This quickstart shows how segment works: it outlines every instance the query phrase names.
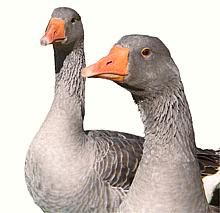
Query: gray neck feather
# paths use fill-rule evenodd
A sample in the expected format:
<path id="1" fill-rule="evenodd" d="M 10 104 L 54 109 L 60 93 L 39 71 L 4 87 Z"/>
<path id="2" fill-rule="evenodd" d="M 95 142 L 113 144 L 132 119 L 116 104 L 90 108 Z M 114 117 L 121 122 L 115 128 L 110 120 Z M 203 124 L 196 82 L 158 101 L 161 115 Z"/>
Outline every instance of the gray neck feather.
<path id="1" fill-rule="evenodd" d="M 176 84 L 168 87 L 161 92 L 137 102 L 145 128 L 145 134 L 144 153 L 130 191 L 125 201 L 121 207 L 122 212 L 129 212 L 136 211 L 153 213 L 164 212 L 177 212 L 181 213 L 190 212 L 199 212 L 203 213 L 208 212 L 208 206 L 201 181 L 198 163 L 195 157 L 195 152 L 196 148 L 195 143 L 194 134 L 190 112 L 181 81 Z"/>
<path id="2" fill-rule="evenodd" d="M 81 115 L 83 120 L 84 114 L 84 105 L 85 93 L 84 95 L 85 87 L 85 78 L 82 77 L 80 73 L 82 68 L 86 67 L 85 66 L 84 46 L 83 42 L 79 42 L 76 44 L 68 45 L 71 47 L 63 47 L 60 45 L 54 45 L 55 69 L 56 74 L 55 93 L 55 99 L 58 99 L 61 104 L 63 99 L 64 103 L 68 108 L 65 110 L 75 111 L 76 107 L 75 105 L 80 105 L 78 106 L 81 110 L 81 112 L 75 112 Z M 69 104 L 66 103 L 69 102 Z"/>
<path id="3" fill-rule="evenodd" d="M 56 75 L 55 96 L 50 110 L 38 133 L 36 135 L 32 143 L 27 156 L 26 165 L 26 178 L 29 189 L 36 203 L 44 209 L 51 212 L 70 212 L 75 207 L 79 208 L 78 196 L 82 193 L 89 179 L 88 177 L 94 161 L 94 151 L 91 144 L 86 142 L 85 134 L 83 128 L 84 100 L 84 87 L 85 81 L 80 75 L 81 68 L 85 66 L 83 44 L 71 47 L 68 51 L 60 46 L 55 46 Z M 69 205 L 70 209 L 68 210 Z"/>
<path id="4" fill-rule="evenodd" d="M 138 107 L 140 111 L 142 120 L 144 124 L 145 130 L 145 136 L 147 143 L 145 143 L 145 148 L 150 150 L 159 148 L 164 149 L 164 146 L 173 147 L 174 151 L 181 150 L 181 153 L 185 155 L 186 158 L 190 160 L 194 159 L 194 157 L 196 150 L 192 120 L 190 112 L 181 81 L 180 84 L 173 87 L 170 87 L 164 90 L 164 92 L 154 96 L 153 98 L 149 98 L 142 101 L 138 102 Z"/>

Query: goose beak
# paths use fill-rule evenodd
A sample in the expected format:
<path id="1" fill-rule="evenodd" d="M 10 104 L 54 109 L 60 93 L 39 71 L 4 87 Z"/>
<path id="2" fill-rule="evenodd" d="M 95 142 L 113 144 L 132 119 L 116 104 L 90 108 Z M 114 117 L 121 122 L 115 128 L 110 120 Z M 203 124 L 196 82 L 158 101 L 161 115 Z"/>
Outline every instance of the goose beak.
<path id="1" fill-rule="evenodd" d="M 50 44 L 54 42 L 59 42 L 57 41 L 63 40 L 65 39 L 64 22 L 64 20 L 55 18 L 51 18 L 47 27 L 45 34 L 41 39 L 40 42 L 42 46 L 45 46 Z"/>
<path id="2" fill-rule="evenodd" d="M 101 59 L 96 63 L 83 69 L 81 73 L 83 77 L 91 77 L 108 79 L 114 81 L 122 82 L 124 79 L 128 74 L 128 59 L 129 49 L 127 48 L 122 47 L 118 45 L 115 45 L 107 56 Z"/>

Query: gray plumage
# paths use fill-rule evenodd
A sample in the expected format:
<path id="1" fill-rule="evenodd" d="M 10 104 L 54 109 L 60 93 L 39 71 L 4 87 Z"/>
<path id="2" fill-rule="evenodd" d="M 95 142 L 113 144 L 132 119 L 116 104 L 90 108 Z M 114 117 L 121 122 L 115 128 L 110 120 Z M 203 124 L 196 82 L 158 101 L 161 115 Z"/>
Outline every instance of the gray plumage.
<path id="1" fill-rule="evenodd" d="M 138 106 L 145 129 L 145 140 L 142 158 L 140 162 L 132 184 L 127 195 L 120 206 L 120 212 L 136 212 L 157 213 L 161 212 L 168 213 L 197 213 L 216 212 L 215 207 L 209 206 L 206 199 L 200 174 L 199 164 L 203 172 L 208 168 L 201 165 L 209 159 L 210 166 L 214 162 L 215 166 L 213 171 L 216 172 L 219 162 L 219 151 L 197 149 L 195 145 L 194 133 L 191 116 L 178 69 L 171 57 L 169 51 L 166 47 L 158 38 L 142 35 L 130 35 L 122 37 L 111 50 L 109 54 L 96 63 L 86 68 L 82 71 L 82 75 L 88 77 L 98 77 L 112 80 L 128 90 L 132 95 Z"/>
<path id="2" fill-rule="evenodd" d="M 80 16 L 77 12 L 69 8 L 56 8 L 51 17 L 65 20 L 65 32 L 66 36 L 64 40 L 53 44 L 55 61 L 55 68 L 56 78 L 54 99 L 50 110 L 43 124 L 31 144 L 27 155 L 25 167 L 25 176 L 28 189 L 37 205 L 45 212 L 106 212 L 111 212 L 116 211 L 131 184 L 143 152 L 143 145 L 144 139 L 140 137 L 120 132 L 98 130 L 88 131 L 83 131 L 84 103 L 84 95 L 85 79 L 81 77 L 80 71 L 85 65 L 83 34 L 83 28 Z M 43 40 L 42 44 L 47 44 Z"/>
<path id="3" fill-rule="evenodd" d="M 130 35 L 122 38 L 117 44 L 129 48 L 129 61 L 128 66 L 129 74 L 120 85 L 129 90 L 138 106 L 145 129 L 145 139 L 143 156 L 128 195 L 122 203 L 120 208 L 121 212 L 139 212 L 156 213 L 160 212 L 169 213 L 186 213 L 190 212 L 201 213 L 212 212 L 209 206 L 206 199 L 199 171 L 199 165 L 196 157 L 196 150 L 193 126 L 190 112 L 177 66 L 176 66 L 171 57 L 169 51 L 159 39 L 153 37 L 138 35 Z M 144 57 L 141 53 L 143 48 L 149 48 L 151 53 Z"/>
<path id="4" fill-rule="evenodd" d="M 66 212 L 114 212 L 118 207 L 122 199 L 130 186 L 142 154 L 144 139 L 137 136 L 119 132 L 98 130 L 88 131 L 83 131 L 84 103 L 84 92 L 85 80 L 80 74 L 81 69 L 85 66 L 85 62 L 83 42 L 83 30 L 81 20 L 78 15 L 74 10 L 67 8 L 56 8 L 51 16 L 65 20 L 65 31 L 66 37 L 64 41 L 54 43 L 55 70 L 56 74 L 55 95 L 51 108 L 44 122 L 32 142 L 27 155 L 25 167 L 25 176 L 28 189 L 37 205 L 45 212 Z M 74 24 L 70 21 L 75 17 Z M 42 45 L 47 43 L 43 40 Z"/>

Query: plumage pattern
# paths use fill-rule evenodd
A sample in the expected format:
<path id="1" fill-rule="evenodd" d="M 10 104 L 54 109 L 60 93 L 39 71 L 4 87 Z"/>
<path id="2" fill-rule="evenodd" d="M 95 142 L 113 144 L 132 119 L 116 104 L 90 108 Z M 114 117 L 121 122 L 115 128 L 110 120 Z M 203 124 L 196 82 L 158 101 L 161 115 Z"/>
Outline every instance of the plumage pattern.
<path id="1" fill-rule="evenodd" d="M 201 176 L 203 177 L 214 174 L 217 172 L 218 172 L 220 165 L 220 150 L 216 150 L 204 149 L 197 148 L 197 155 L 199 160 L 199 164 L 201 172 Z"/>
<path id="2" fill-rule="evenodd" d="M 139 162 L 141 157 L 143 138 L 124 133 L 109 131 L 83 131 L 84 104 L 84 95 L 85 79 L 81 77 L 80 72 L 85 65 L 85 61 L 83 45 L 83 33 L 81 23 L 79 16 L 75 11 L 68 8 L 59 8 L 54 10 L 52 18 L 62 18 L 63 13 L 65 17 L 65 26 L 68 27 L 65 44 L 58 43 L 54 43 L 56 83 L 54 100 L 47 116 L 43 124 L 31 143 L 26 159 L 25 168 L 25 175 L 28 188 L 36 204 L 45 212 L 115 212 L 120 204 L 132 181 Z M 71 23 L 72 17 L 76 16 L 76 23 Z M 69 12 L 70 16 L 66 16 Z M 78 37 L 74 37 L 77 33 Z M 44 41 L 43 44 L 48 43 Z"/>
<path id="3" fill-rule="evenodd" d="M 143 154 L 133 181 L 128 193 L 120 206 L 120 212 L 137 212 L 156 213 L 160 212 L 169 213 L 184 213 L 193 212 L 198 213 L 216 212 L 218 208 L 208 205 L 201 180 L 201 176 L 205 176 L 208 172 L 215 173 L 219 165 L 219 151 L 197 149 L 195 145 L 195 139 L 191 115 L 178 69 L 171 57 L 169 51 L 166 47 L 158 38 L 142 35 L 129 35 L 121 38 L 111 50 L 109 54 L 96 63 L 88 67 L 82 71 L 83 75 L 89 77 L 93 76 L 112 80 L 128 90 L 132 95 L 139 109 L 144 126 L 145 134 L 145 141 L 143 145 Z"/>
<path id="4" fill-rule="evenodd" d="M 112 131 L 100 130 L 84 131 L 83 127 L 84 107 L 84 96 L 85 79 L 81 77 L 80 72 L 85 65 L 85 60 L 83 44 L 83 31 L 80 31 L 81 23 L 79 16 L 75 11 L 68 8 L 57 8 L 53 14 L 56 18 L 61 18 L 65 17 L 65 26 L 68 26 L 68 30 L 69 34 L 66 35 L 66 43 L 54 43 L 56 83 L 55 84 L 55 94 L 53 102 L 49 112 L 44 122 L 32 142 L 28 151 L 25 166 L 25 176 L 28 189 L 35 202 L 44 212 L 61 213 L 98 212 L 102 213 L 109 212 L 116 212 L 119 206 L 132 183 L 142 155 L 144 139 L 134 135 Z M 77 20 L 75 24 L 71 23 L 72 15 Z M 77 38 L 72 37 L 73 32 L 77 32 L 79 30 Z"/>
<path id="5" fill-rule="evenodd" d="M 112 187 L 120 188 L 126 191 L 128 190 L 131 184 L 133 179 L 140 160 L 142 155 L 144 139 L 137 136 L 119 132 L 107 131 L 100 131 L 89 131 L 88 135 L 95 139 L 96 143 L 96 156 L 95 171 L 99 174 L 101 178 L 104 182 L 108 182 Z"/>

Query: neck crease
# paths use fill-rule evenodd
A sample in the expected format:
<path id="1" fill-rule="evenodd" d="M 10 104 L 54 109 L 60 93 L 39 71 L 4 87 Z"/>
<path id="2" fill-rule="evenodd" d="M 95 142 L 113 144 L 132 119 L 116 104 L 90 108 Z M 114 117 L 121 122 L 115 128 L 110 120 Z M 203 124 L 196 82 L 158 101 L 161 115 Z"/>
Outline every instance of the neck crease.
<path id="1" fill-rule="evenodd" d="M 81 70 L 85 65 L 85 59 L 83 45 L 83 41 L 82 43 L 78 43 L 77 47 L 69 45 L 73 48 L 59 46 L 54 46 L 55 68 L 56 72 L 55 95 L 54 102 L 54 106 L 62 109 L 64 113 L 63 117 L 68 117 L 68 120 L 72 119 L 75 122 L 74 127 L 77 123 L 81 130 L 83 126 L 84 109 L 85 95 L 85 79 L 81 75 Z"/>
<path id="2" fill-rule="evenodd" d="M 143 155 L 133 182 L 127 197 L 122 206 L 123 212 L 133 212 L 137 209 L 143 211 L 155 213 L 162 212 L 207 212 L 208 206 L 202 185 L 198 164 L 195 153 L 196 147 L 195 147 L 193 127 L 190 113 L 183 89 L 181 82 L 179 87 L 169 88 L 162 93 L 137 102 L 145 128 L 145 139 Z"/>
<path id="3" fill-rule="evenodd" d="M 147 142 L 145 145 L 145 151 L 159 150 L 165 152 L 167 152 L 167 156 L 171 156 L 173 152 L 172 159 L 176 155 L 179 160 L 184 160 L 178 157 L 182 155 L 185 161 L 195 160 L 194 159 L 196 149 L 195 145 L 194 132 L 192 124 L 192 120 L 190 112 L 183 88 L 181 83 L 181 87 L 170 88 L 163 93 L 161 93 L 153 98 L 143 100 L 138 102 L 138 107 L 141 113 L 141 117 L 144 124 L 145 130 L 145 138 Z M 157 153 L 161 154 L 160 152 Z"/>

